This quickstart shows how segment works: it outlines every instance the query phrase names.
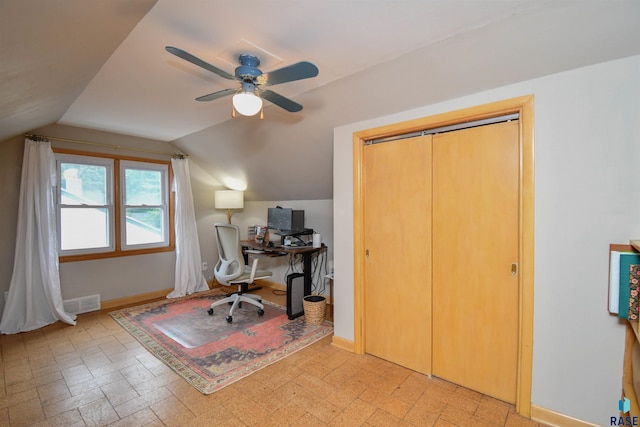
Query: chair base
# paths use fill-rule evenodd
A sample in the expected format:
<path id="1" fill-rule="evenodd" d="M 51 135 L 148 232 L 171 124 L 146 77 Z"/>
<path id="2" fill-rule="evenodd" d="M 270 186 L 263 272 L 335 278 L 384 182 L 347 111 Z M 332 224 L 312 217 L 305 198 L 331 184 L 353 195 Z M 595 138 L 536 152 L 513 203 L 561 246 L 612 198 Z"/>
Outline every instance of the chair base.
<path id="1" fill-rule="evenodd" d="M 249 289 L 249 286 L 253 284 L 246 283 L 243 283 L 239 285 L 241 290 L 227 294 L 225 295 L 228 297 L 232 295 L 239 294 L 237 293 L 243 294 L 248 292 L 262 289 L 262 286 L 255 285 Z"/>
<path id="2" fill-rule="evenodd" d="M 231 323 L 233 318 L 233 313 L 236 308 L 240 306 L 242 302 L 248 303 L 258 307 L 258 313 L 261 317 L 264 313 L 264 306 L 261 301 L 261 297 L 257 295 L 247 294 L 242 294 L 240 290 L 238 293 L 233 294 L 211 304 L 210 308 L 208 310 L 208 315 L 213 315 L 214 311 L 214 307 L 225 304 L 231 303 L 231 307 L 228 315 L 226 319 L 228 323 Z"/>

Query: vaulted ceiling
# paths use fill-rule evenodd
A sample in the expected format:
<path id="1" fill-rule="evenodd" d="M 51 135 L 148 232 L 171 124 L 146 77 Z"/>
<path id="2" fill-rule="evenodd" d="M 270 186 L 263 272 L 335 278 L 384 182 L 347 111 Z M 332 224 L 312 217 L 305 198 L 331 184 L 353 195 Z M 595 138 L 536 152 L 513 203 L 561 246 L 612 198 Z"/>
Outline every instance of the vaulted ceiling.
<path id="1" fill-rule="evenodd" d="M 58 0 L 0 0 L 0 141 L 54 122 L 170 142 L 189 155 L 214 185 L 232 186 L 234 180 L 246 185 L 248 200 L 324 199 L 332 197 L 332 131 L 336 126 L 392 113 L 528 79 L 640 53 L 640 2 L 636 0 L 449 0 L 359 1 L 246 0 L 241 2 L 214 0 Z M 319 67 L 319 76 L 269 88 L 303 105 L 303 111 L 293 114 L 265 101 L 264 117 L 231 117 L 231 97 L 208 102 L 194 101 L 199 96 L 232 87 L 235 83 L 165 52 L 165 46 L 176 46 L 233 75 L 239 53 L 257 54 L 264 73 L 306 59 Z"/>

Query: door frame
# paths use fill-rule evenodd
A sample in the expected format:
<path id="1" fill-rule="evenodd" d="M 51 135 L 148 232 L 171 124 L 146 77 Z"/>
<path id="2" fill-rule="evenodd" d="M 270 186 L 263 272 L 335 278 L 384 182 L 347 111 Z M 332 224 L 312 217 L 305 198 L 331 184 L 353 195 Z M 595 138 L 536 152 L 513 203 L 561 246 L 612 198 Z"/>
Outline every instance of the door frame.
<path id="1" fill-rule="evenodd" d="M 520 135 L 519 232 L 519 297 L 518 354 L 516 404 L 516 411 L 526 417 L 531 417 L 531 404 L 534 292 L 534 95 L 527 95 L 519 97 L 379 127 L 353 133 L 353 154 L 354 244 L 354 353 L 363 354 L 365 348 L 364 337 L 365 320 L 364 315 L 364 259 L 365 255 L 364 238 L 363 162 L 364 158 L 364 144 L 370 140 L 395 136 L 418 131 L 510 114 L 519 113 Z"/>

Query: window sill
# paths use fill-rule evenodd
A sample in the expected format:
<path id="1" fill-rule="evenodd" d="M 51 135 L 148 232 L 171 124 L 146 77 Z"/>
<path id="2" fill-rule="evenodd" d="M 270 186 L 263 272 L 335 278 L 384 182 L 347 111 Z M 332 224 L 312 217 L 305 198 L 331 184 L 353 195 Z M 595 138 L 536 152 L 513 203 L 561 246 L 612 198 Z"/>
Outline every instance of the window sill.
<path id="1" fill-rule="evenodd" d="M 82 261 L 89 260 L 112 258 L 158 253 L 169 252 L 175 251 L 175 245 L 165 247 L 120 251 L 109 252 L 88 254 L 75 255 L 59 256 L 59 262 L 61 263 Z"/>

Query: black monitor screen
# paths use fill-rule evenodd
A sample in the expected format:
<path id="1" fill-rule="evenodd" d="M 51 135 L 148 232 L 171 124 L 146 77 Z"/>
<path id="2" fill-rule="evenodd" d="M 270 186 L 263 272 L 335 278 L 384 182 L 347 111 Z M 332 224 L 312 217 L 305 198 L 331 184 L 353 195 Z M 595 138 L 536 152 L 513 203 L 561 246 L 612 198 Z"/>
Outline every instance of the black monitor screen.
<path id="1" fill-rule="evenodd" d="M 282 230 L 297 230 L 302 231 L 304 228 L 304 210 L 294 210 L 290 208 L 268 208 L 267 226 L 271 229 Z"/>

